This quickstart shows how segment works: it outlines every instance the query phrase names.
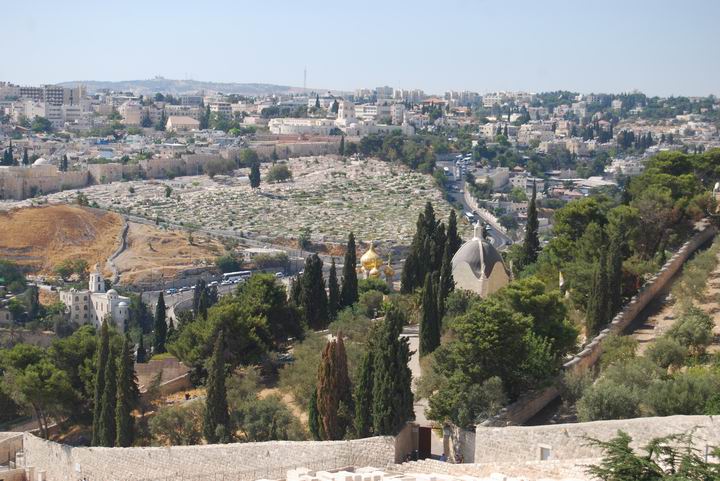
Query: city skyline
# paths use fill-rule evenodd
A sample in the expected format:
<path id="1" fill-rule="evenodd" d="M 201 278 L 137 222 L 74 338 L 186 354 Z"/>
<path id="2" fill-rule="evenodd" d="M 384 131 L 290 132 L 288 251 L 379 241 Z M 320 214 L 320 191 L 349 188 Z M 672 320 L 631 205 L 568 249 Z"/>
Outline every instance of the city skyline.
<path id="1" fill-rule="evenodd" d="M 719 94 L 715 79 L 720 73 L 720 38 L 712 23 L 720 13 L 718 3 L 699 0 L 678 4 L 669 1 L 623 3 L 611 0 L 600 9 L 579 8 L 569 2 L 517 2 L 512 10 L 492 2 L 450 1 L 441 12 L 431 3 L 366 4 L 362 11 L 350 11 L 321 0 L 300 6 L 285 1 L 267 5 L 213 1 L 200 6 L 179 2 L 158 2 L 148 5 L 132 0 L 123 11 L 81 0 L 72 3 L 75 8 L 56 11 L 45 1 L 7 6 L 5 33 L 11 38 L 22 39 L 23 49 L 7 50 L 5 80 L 27 85 L 73 81 L 123 81 L 160 76 L 171 79 L 193 79 L 216 82 L 261 83 L 303 87 L 303 69 L 307 68 L 307 88 L 349 91 L 385 85 L 440 93 L 451 89 L 484 92 L 503 90 L 535 91 L 568 90 L 586 93 L 617 93 L 638 90 L 653 96 Z M 71 50 L 65 55 L 41 56 L 51 42 L 61 47 L 65 41 Z"/>

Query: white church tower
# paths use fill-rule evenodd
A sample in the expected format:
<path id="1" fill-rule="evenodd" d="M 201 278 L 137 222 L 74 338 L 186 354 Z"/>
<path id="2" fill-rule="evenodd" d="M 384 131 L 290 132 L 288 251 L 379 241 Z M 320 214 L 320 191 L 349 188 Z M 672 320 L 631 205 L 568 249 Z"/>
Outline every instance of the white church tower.
<path id="1" fill-rule="evenodd" d="M 95 264 L 94 268 L 94 272 L 91 273 L 89 279 L 89 289 L 91 293 L 105 293 L 105 284 L 98 264 Z"/>

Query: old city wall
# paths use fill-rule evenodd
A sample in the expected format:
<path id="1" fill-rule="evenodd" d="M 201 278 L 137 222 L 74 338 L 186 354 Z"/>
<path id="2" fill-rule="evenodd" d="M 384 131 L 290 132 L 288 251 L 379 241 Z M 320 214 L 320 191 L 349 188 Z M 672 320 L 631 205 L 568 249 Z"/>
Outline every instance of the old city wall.
<path id="1" fill-rule="evenodd" d="M 607 328 L 586 344 L 582 350 L 570 360 L 563 365 L 563 371 L 583 371 L 592 367 L 598 360 L 602 351 L 602 343 L 612 334 L 621 333 L 669 282 L 693 253 L 717 234 L 717 227 L 704 223 L 697 228 L 692 238 L 687 241 L 639 291 L 623 308 L 613 319 Z M 482 426 L 496 426 L 521 425 L 531 418 L 556 398 L 559 392 L 559 379 L 547 388 L 526 395 L 507 407 L 497 416 L 485 422 Z M 478 437 L 478 443 L 483 441 Z"/>
<path id="2" fill-rule="evenodd" d="M 88 182 L 88 172 L 82 171 L 60 172 L 54 165 L 39 165 L 30 167 L 10 167 L 0 168 L 0 199 L 10 199 L 21 200 L 38 194 L 49 193 L 70 189 L 85 187 Z"/>
<path id="3" fill-rule="evenodd" d="M 271 158 L 274 151 L 278 159 L 285 159 L 293 157 L 298 157 L 318 155 L 325 155 L 338 154 L 340 139 L 336 141 L 318 142 L 308 142 L 278 143 L 272 142 L 254 143 L 250 145 L 250 148 L 256 151 L 259 157 L 266 160 Z"/>
<path id="4" fill-rule="evenodd" d="M 76 448 L 47 441 L 25 432 L 23 440 L 25 466 L 34 468 L 36 472 L 45 471 L 46 481 L 61 481 L 79 479 L 91 481 L 107 481 L 121 479 L 126 481 L 172 479 L 214 480 L 231 479 L 235 480 L 276 479 L 283 478 L 287 470 L 297 467 L 307 467 L 314 470 L 325 470 L 348 466 L 373 466 L 382 468 L 394 462 L 395 456 L 394 438 L 390 437 L 379 437 L 348 441 L 303 442 L 277 441 L 262 443 L 238 443 L 234 444 L 135 448 Z"/>
<path id="5" fill-rule="evenodd" d="M 474 463 L 485 463 L 519 462 L 541 460 L 543 450 L 547 460 L 563 460 L 601 457 L 602 451 L 598 448 L 589 444 L 587 439 L 591 438 L 606 441 L 616 436 L 620 429 L 633 437 L 633 447 L 638 448 L 643 446 L 652 439 L 673 434 L 691 433 L 694 446 L 703 454 L 706 446 L 716 446 L 720 444 L 720 421 L 710 416 L 671 416 L 659 418 L 639 418 L 624 420 L 600 421 L 586 423 L 534 426 L 478 427 Z"/>

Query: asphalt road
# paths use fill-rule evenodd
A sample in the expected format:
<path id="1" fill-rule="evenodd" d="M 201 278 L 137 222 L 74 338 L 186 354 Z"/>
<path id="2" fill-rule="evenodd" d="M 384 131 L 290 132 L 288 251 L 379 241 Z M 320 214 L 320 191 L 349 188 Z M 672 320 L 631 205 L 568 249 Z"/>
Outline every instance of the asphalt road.
<path id="1" fill-rule="evenodd" d="M 449 191 L 451 197 L 463 206 L 463 212 L 473 212 L 473 209 L 466 202 L 464 197 L 465 185 L 464 175 L 459 172 L 455 165 L 455 161 L 438 161 L 437 164 L 440 168 L 448 167 L 453 175 L 448 177 L 450 181 L 450 188 L 456 187 L 458 189 Z M 488 232 L 490 242 L 499 250 L 503 250 L 512 244 L 512 240 L 506 235 L 496 229 L 490 228 Z"/>

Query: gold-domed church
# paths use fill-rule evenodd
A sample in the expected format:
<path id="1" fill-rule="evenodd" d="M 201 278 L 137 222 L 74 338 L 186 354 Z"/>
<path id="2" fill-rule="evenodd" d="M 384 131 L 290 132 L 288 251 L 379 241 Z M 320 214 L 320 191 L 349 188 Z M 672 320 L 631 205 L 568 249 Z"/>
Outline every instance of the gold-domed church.
<path id="1" fill-rule="evenodd" d="M 368 250 L 361 256 L 360 261 L 361 266 L 358 269 L 358 273 L 365 279 L 373 278 L 377 279 L 383 276 L 389 287 L 392 291 L 394 277 L 395 273 L 390 264 L 390 260 L 389 258 L 386 265 L 379 254 L 375 251 L 373 242 L 370 242 Z"/>

